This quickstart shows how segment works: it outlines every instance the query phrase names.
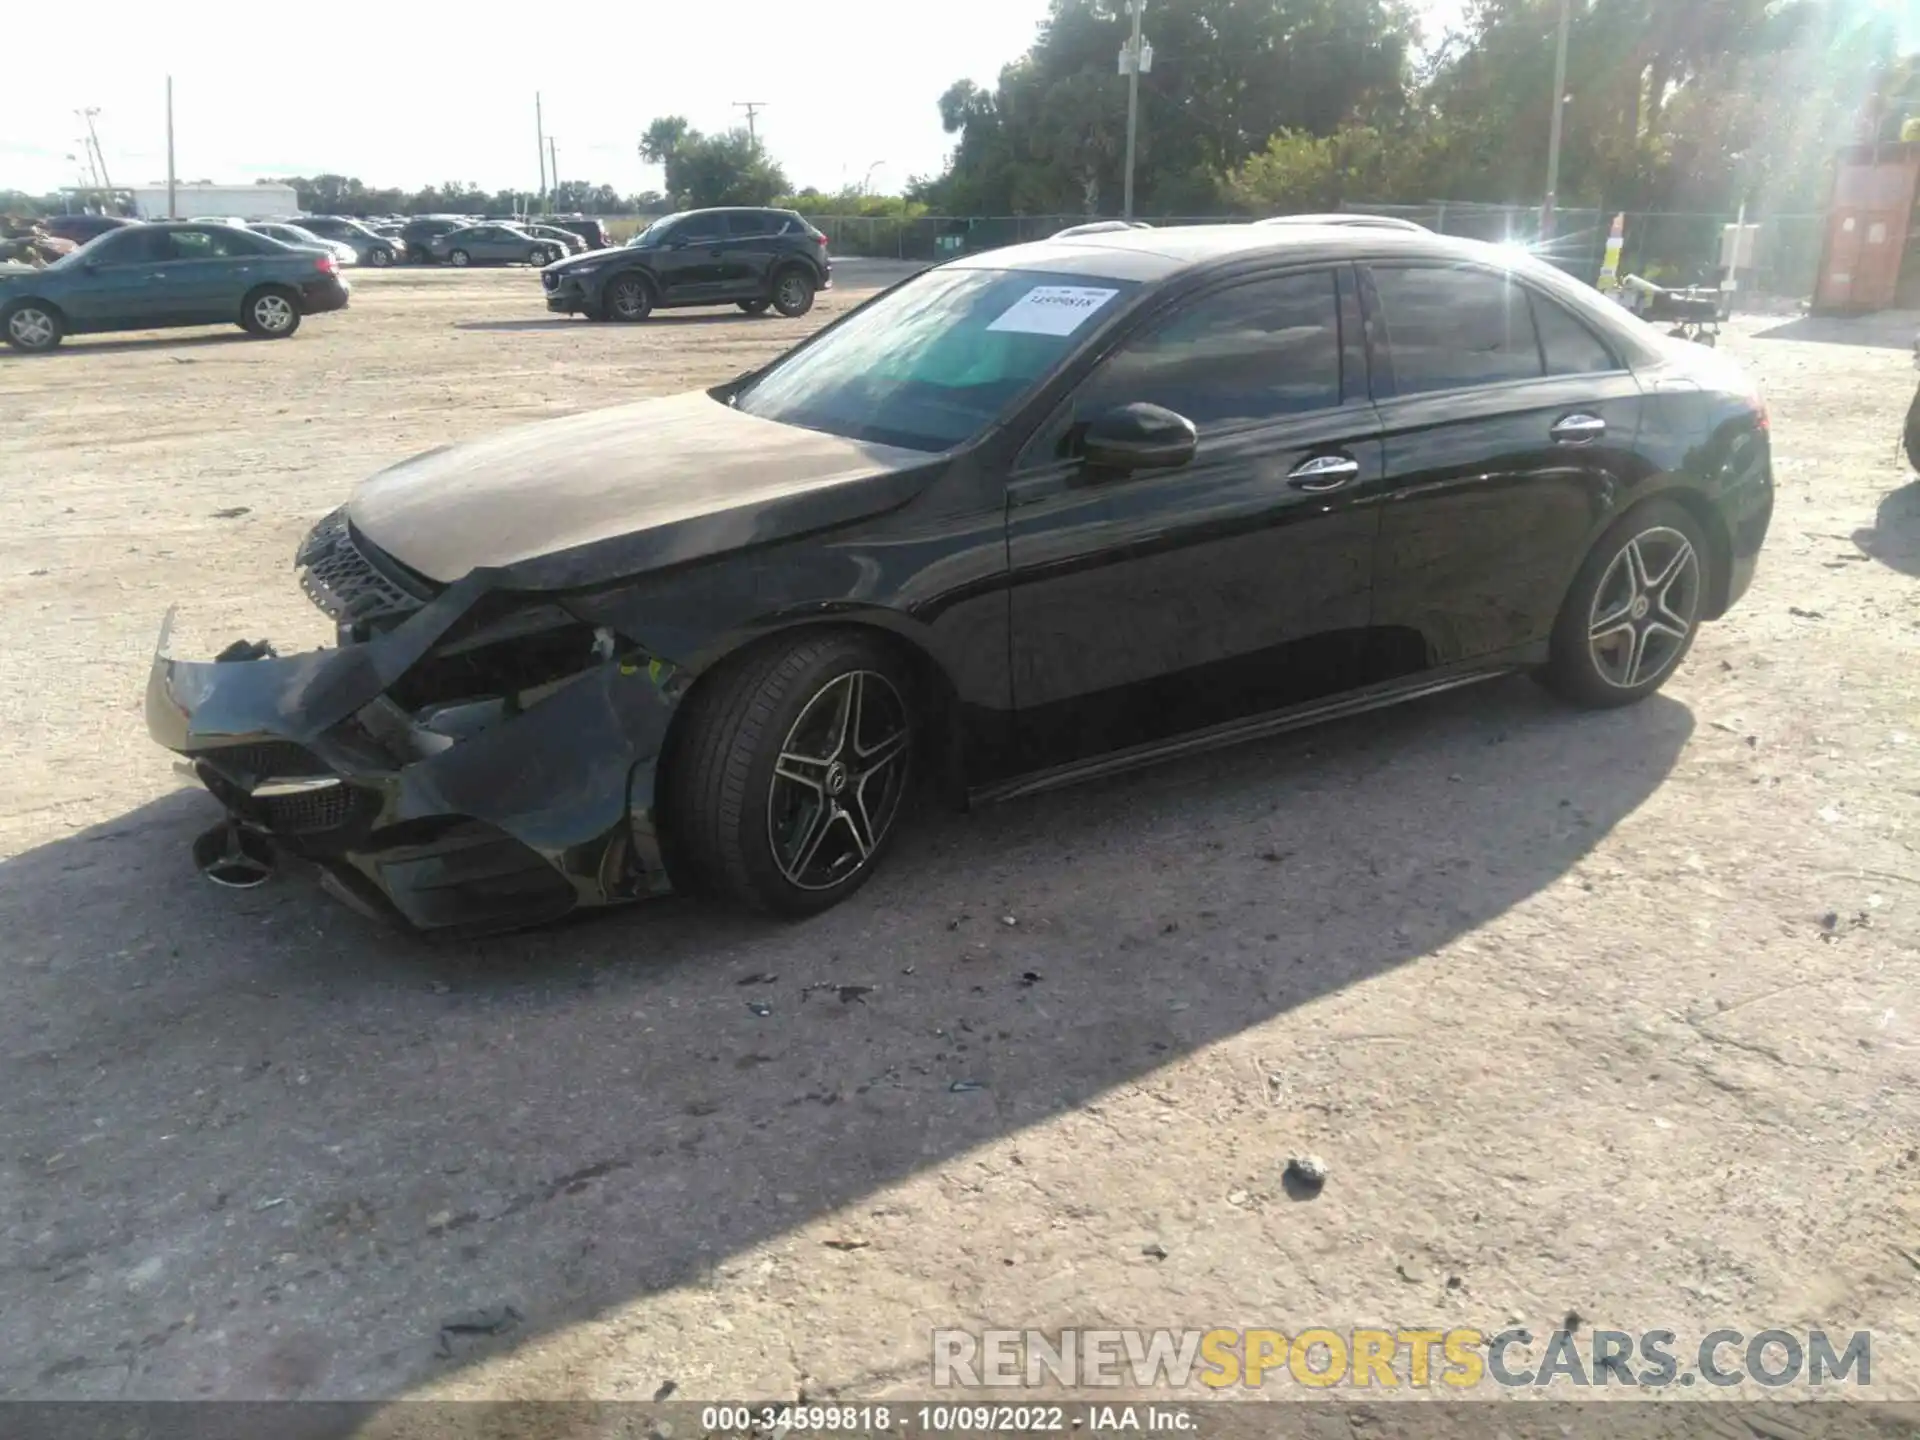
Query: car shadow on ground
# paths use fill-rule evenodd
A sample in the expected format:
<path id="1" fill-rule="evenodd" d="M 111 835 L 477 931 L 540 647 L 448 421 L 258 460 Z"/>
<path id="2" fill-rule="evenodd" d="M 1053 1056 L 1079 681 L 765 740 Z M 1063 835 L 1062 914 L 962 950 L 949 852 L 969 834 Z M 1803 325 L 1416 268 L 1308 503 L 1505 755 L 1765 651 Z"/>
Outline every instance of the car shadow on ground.
<path id="1" fill-rule="evenodd" d="M 505 332 L 559 330 L 581 326 L 586 322 L 576 317 L 554 317 L 552 318 L 499 321 L 468 321 L 454 322 L 453 328 L 464 331 Z"/>
<path id="2" fill-rule="evenodd" d="M 190 349 L 258 343 L 258 338 L 236 328 L 230 331 L 195 334 L 162 333 L 128 338 L 108 338 L 89 335 L 68 336 L 56 350 L 28 358 L 39 360 L 77 357 L 93 354 L 139 351 L 154 351 L 172 348 Z"/>
<path id="3" fill-rule="evenodd" d="M 1070 1113 L 1180 1057 L 1435 951 L 1554 885 L 1663 783 L 1693 732 L 1690 712 L 1663 696 L 1612 714 L 1570 713 L 1518 679 L 967 816 L 923 813 L 869 887 L 823 917 L 786 926 L 676 900 L 538 933 L 454 946 L 382 931 L 299 882 L 221 893 L 191 873 L 187 843 L 213 817 L 207 796 L 183 791 L 0 864 L 12 972 L 0 1030 L 6 1069 L 4 1238 L 22 1262 L 0 1271 L 0 1391 L 19 1398 L 380 1397 L 712 1272 L 724 1259 L 984 1144 Z M 455 1359 L 435 1352 L 447 1315 L 511 1304 L 517 1327 Z"/>
<path id="4" fill-rule="evenodd" d="M 1877 506 L 1874 526 L 1855 529 L 1851 538 L 1861 553 L 1903 574 L 1920 576 L 1920 479 L 1888 492 Z"/>
<path id="5" fill-rule="evenodd" d="M 1895 349 L 1911 352 L 1920 318 L 1909 312 L 1880 312 L 1857 316 L 1802 316 L 1753 332 L 1753 339 L 1794 341 Z"/>

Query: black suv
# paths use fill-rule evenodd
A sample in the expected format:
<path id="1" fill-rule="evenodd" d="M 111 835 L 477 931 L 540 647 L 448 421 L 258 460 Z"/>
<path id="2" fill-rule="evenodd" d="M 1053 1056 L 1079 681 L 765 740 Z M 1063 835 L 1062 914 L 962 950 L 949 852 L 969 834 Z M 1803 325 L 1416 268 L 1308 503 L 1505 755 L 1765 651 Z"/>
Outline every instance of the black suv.
<path id="1" fill-rule="evenodd" d="M 763 208 L 726 208 L 690 211 L 662 217 L 625 246 L 594 251 L 545 267 L 541 273 L 549 311 L 584 314 L 592 320 L 642 321 L 655 309 L 732 303 L 753 316 L 771 309 L 788 318 L 806 314 L 818 293 L 832 284 L 826 237 L 794 211 Z"/>
<path id="2" fill-rule="evenodd" d="M 576 234 L 585 242 L 588 249 L 608 248 L 612 242 L 603 224 L 597 219 L 579 216 L 545 216 L 537 218 L 540 222 Z"/>
<path id="3" fill-rule="evenodd" d="M 463 218 L 435 216 L 410 218 L 400 229 L 399 236 L 405 247 L 407 261 L 418 263 L 431 263 L 430 246 L 432 241 L 456 229 L 463 228 L 472 222 Z"/>

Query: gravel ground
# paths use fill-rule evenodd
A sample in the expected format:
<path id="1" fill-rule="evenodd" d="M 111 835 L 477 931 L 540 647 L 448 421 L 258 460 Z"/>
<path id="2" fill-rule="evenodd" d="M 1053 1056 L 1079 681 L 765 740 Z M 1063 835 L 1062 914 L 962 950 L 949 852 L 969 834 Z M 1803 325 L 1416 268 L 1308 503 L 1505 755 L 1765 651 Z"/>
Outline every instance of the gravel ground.
<path id="1" fill-rule="evenodd" d="M 186 847 L 212 810 L 144 736 L 139 694 L 162 611 L 180 601 L 182 653 L 246 636 L 324 638 L 288 567 L 299 534 L 363 474 L 409 453 L 516 421 L 724 379 L 859 298 L 854 266 L 805 322 L 678 314 L 634 329 L 547 320 L 526 272 L 361 274 L 353 308 L 278 344 L 204 333 L 78 341 L 50 359 L 0 361 L 0 605 L 14 619 L 0 659 L 0 904 L 7 1003 L 0 1010 L 0 1394 L 16 1397 L 654 1396 L 926 1395 L 929 1326 L 1506 1326 L 1650 1329 L 1872 1328 L 1875 1396 L 1920 1396 L 1920 930 L 1919 492 L 1894 448 L 1913 380 L 1900 328 L 1749 319 L 1729 339 L 1771 394 L 1781 500 L 1757 585 L 1663 695 L 1625 714 L 1570 714 L 1520 679 L 970 817 L 927 815 L 855 901 L 804 925 L 776 926 L 674 902 L 535 935 L 454 947 L 390 935 L 294 881 L 231 895 L 197 880 Z M 1325 1156 L 1331 1177 L 1316 1199 L 1290 1200 L 1280 1172 L 1296 1149 Z M 442 1336 L 449 1316 L 513 1307 L 503 1334 Z"/>

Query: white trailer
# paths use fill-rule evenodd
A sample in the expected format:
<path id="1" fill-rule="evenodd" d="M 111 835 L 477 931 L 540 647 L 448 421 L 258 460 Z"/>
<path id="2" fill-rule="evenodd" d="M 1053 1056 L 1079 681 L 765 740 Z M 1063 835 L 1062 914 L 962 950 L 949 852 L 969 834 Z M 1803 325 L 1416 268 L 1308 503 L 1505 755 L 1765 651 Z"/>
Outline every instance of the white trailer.
<path id="1" fill-rule="evenodd" d="M 253 220 L 295 215 L 299 213 L 298 197 L 293 187 L 281 184 L 263 183 L 242 185 L 178 184 L 174 187 L 173 217 L 184 219 L 197 216 L 217 216 Z M 133 187 L 132 194 L 136 212 L 143 220 L 169 219 L 167 186 Z"/>

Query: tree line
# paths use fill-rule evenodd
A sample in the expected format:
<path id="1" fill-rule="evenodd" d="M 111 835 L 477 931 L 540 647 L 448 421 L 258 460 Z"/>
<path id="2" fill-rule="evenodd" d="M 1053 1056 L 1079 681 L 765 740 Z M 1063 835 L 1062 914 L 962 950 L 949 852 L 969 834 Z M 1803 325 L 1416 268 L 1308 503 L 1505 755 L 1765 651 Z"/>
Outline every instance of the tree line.
<path id="1" fill-rule="evenodd" d="M 1424 36 L 1409 0 L 1154 0 L 1145 17 L 1155 63 L 1141 78 L 1135 209 L 1145 217 L 1336 208 L 1342 201 L 1539 203 L 1545 186 L 1560 0 L 1472 0 L 1457 32 Z M 1836 146 L 1868 138 L 1895 139 L 1920 109 L 1920 55 L 1899 56 L 1894 16 L 1864 0 L 1572 0 L 1559 203 L 1565 207 L 1729 213 L 1744 202 L 1776 213 L 1822 209 Z M 579 212 L 617 216 L 723 204 L 785 204 L 814 215 L 943 216 L 1115 214 L 1125 166 L 1126 88 L 1116 62 L 1132 22 L 1124 0 L 1053 0 L 1031 47 L 1003 67 L 992 88 L 958 80 L 935 102 L 954 149 L 940 174 L 912 179 L 900 196 L 793 188 L 783 167 L 748 129 L 703 133 L 679 115 L 656 118 L 637 141 L 640 156 L 663 169 L 663 189 L 624 196 L 606 183 L 561 182 L 546 205 L 530 194 L 452 183 L 417 190 L 371 187 L 344 175 L 289 177 L 303 210 L 360 214 Z M 0 209 L 30 212 L 49 203 L 0 191 Z"/>
<path id="2" fill-rule="evenodd" d="M 1545 188 L 1560 0 L 1473 0 L 1459 31 L 1430 41 L 1403 0 L 1155 0 L 1144 16 L 1154 66 L 1141 77 L 1135 208 L 1146 216 L 1332 208 L 1347 200 L 1418 203 L 1446 200 L 1539 204 Z M 1902 121 L 1920 113 L 1920 56 L 1899 57 L 1894 16 L 1860 0 L 1572 0 L 1559 204 L 1624 210 L 1731 211 L 1744 201 L 1779 211 L 1823 208 L 1836 147 L 1868 138 L 1897 139 Z M 951 214 L 1115 213 L 1123 188 L 1127 89 L 1116 62 L 1132 21 L 1122 0 L 1054 0 L 1031 48 L 1003 68 L 991 90 L 962 79 L 938 103 L 955 148 L 945 173 L 916 184 L 913 197 Z"/>

